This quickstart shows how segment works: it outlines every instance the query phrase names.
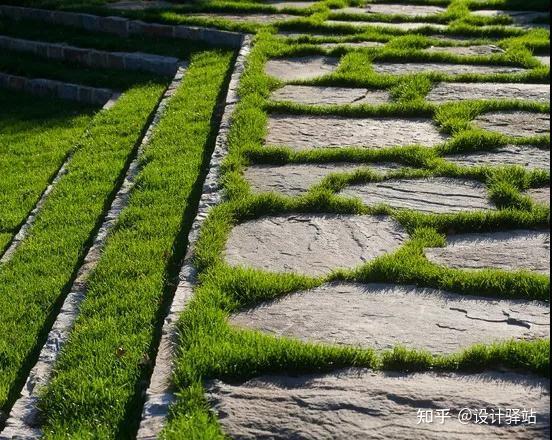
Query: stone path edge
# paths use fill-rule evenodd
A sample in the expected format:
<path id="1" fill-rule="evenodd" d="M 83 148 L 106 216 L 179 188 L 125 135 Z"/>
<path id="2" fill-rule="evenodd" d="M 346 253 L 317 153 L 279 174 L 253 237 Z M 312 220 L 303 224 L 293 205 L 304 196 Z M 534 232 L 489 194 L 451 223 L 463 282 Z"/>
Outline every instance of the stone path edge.
<path id="1" fill-rule="evenodd" d="M 42 436 L 39 419 L 39 410 L 37 406 L 40 391 L 50 380 L 54 365 L 63 346 L 68 340 L 71 330 L 78 315 L 80 306 L 85 297 L 87 288 L 87 279 L 99 262 L 102 250 L 113 227 L 122 211 L 126 206 L 135 183 L 135 179 L 140 170 L 140 162 L 143 152 L 150 140 L 155 127 L 159 122 L 173 93 L 183 80 L 187 65 L 183 63 L 179 67 L 173 79 L 158 104 L 151 121 L 143 137 L 125 174 L 124 180 L 119 188 L 101 225 L 94 238 L 92 245 L 88 250 L 82 265 L 79 269 L 70 291 L 67 296 L 40 352 L 37 361 L 31 370 L 19 397 L 13 406 L 6 422 L 4 430 L 0 434 L 0 440 L 4 440 L 16 438 L 37 438 Z"/>
<path id="2" fill-rule="evenodd" d="M 199 236 L 199 231 L 211 209 L 222 202 L 222 189 L 219 183 L 222 162 L 228 153 L 228 136 L 234 110 L 239 100 L 237 91 L 241 77 L 245 69 L 245 63 L 252 46 L 252 36 L 245 35 L 231 77 L 224 105 L 224 110 L 209 167 L 205 181 L 197 212 L 188 236 L 188 246 L 179 275 L 179 282 L 167 315 L 164 320 L 157 354 L 149 385 L 147 389 L 139 428 L 136 439 L 141 440 L 151 440 L 156 439 L 163 429 L 169 410 L 169 406 L 175 399 L 172 387 L 172 366 L 174 350 L 177 340 L 177 323 L 180 316 L 192 297 L 196 279 L 196 273 L 193 263 L 194 248 Z"/>
<path id="3" fill-rule="evenodd" d="M 28 8 L 16 6 L 0 5 L 0 16 L 5 16 L 14 19 L 27 19 L 74 27 L 82 28 L 88 31 L 108 33 L 124 37 L 139 34 L 161 37 L 184 39 L 237 48 L 241 47 L 243 37 L 241 33 L 194 26 L 180 25 L 170 25 L 151 23 L 115 16 L 101 16 L 83 13 L 68 12 L 55 10 Z"/>

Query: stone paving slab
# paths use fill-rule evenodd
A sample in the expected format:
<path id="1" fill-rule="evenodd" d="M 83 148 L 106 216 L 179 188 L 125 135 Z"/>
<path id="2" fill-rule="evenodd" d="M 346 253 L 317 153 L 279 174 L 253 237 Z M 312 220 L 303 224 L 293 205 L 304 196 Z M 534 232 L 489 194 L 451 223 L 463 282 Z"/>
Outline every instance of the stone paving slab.
<path id="1" fill-rule="evenodd" d="M 548 55 L 546 56 L 533 56 L 542 64 L 548 66 L 550 66 L 550 56 Z"/>
<path id="2" fill-rule="evenodd" d="M 511 100 L 516 99 L 535 101 L 546 103 L 550 101 L 550 84 L 544 84 L 503 83 L 471 83 L 443 82 L 436 85 L 429 93 L 425 99 L 431 102 L 448 102 L 460 100 L 487 99 L 507 99 Z"/>
<path id="3" fill-rule="evenodd" d="M 299 195 L 309 190 L 309 188 L 321 182 L 323 178 L 332 173 L 346 173 L 355 171 L 359 169 L 369 169 L 372 171 L 383 173 L 396 169 L 401 166 L 396 164 L 384 163 L 363 164 L 351 163 L 333 163 L 331 164 L 293 164 L 277 166 L 278 165 L 254 165 L 247 168 L 244 174 L 245 179 L 251 184 L 253 191 L 258 192 L 277 192 L 292 196 Z"/>
<path id="4" fill-rule="evenodd" d="M 550 133 L 550 115 L 547 113 L 542 113 L 522 111 L 504 111 L 500 112 L 491 112 L 480 115 L 473 120 L 472 124 L 477 127 L 494 132 L 513 137 L 527 137 L 541 135 L 546 135 Z"/>
<path id="5" fill-rule="evenodd" d="M 407 238 L 407 234 L 396 221 L 387 216 L 297 214 L 266 217 L 240 224 L 233 229 L 227 242 L 225 252 L 226 262 L 233 266 L 242 266 L 278 272 L 291 272 L 314 276 L 328 275 L 334 269 L 352 269 L 377 257 L 396 250 Z"/>
<path id="6" fill-rule="evenodd" d="M 373 14 L 402 15 L 411 17 L 418 16 L 430 16 L 440 14 L 446 11 L 446 8 L 435 6 L 419 5 L 397 4 L 369 4 L 364 7 L 347 7 L 339 10 L 336 12 L 341 12 L 355 14 Z"/>
<path id="7" fill-rule="evenodd" d="M 306 80 L 311 79 L 331 73 L 338 67 L 339 62 L 337 58 L 321 56 L 304 56 L 285 59 L 273 59 L 268 61 L 265 66 L 265 73 L 280 80 L 285 81 Z"/>
<path id="8" fill-rule="evenodd" d="M 432 53 L 440 53 L 451 54 L 459 56 L 486 56 L 505 53 L 505 51 L 501 48 L 495 45 L 470 45 L 468 46 L 432 46 L 424 50 L 425 52 Z"/>
<path id="9" fill-rule="evenodd" d="M 273 114 L 269 118 L 266 145 L 286 145 L 295 150 L 303 150 L 311 148 L 350 146 L 373 148 L 380 148 L 396 146 L 421 145 L 428 147 L 440 144 L 448 138 L 439 132 L 431 119 L 421 118 L 399 118 L 385 117 L 363 118 L 350 118 L 334 116 L 291 115 Z"/>
<path id="10" fill-rule="evenodd" d="M 440 290 L 390 284 L 328 283 L 309 291 L 298 292 L 238 313 L 230 317 L 230 323 L 239 327 L 262 331 L 277 336 L 297 338 L 303 341 L 325 343 L 377 349 L 391 349 L 398 345 L 429 351 L 434 354 L 449 354 L 479 343 L 489 343 L 513 339 L 532 339 L 550 337 L 550 311 L 547 303 L 519 300 L 500 300 L 476 296 L 460 295 Z"/>
<path id="11" fill-rule="evenodd" d="M 229 384 L 216 379 L 206 384 L 206 398 L 217 415 L 223 431 L 232 438 L 247 439 L 300 439 L 307 440 L 330 439 L 365 440 L 368 432 L 373 438 L 400 440 L 422 439 L 426 440 L 509 439 L 547 439 L 550 429 L 550 385 L 548 379 L 511 373 L 487 372 L 482 374 L 422 373 L 375 372 L 365 369 L 346 369 L 327 374 L 297 375 L 270 375 L 258 377 L 241 384 Z M 536 424 L 512 426 L 470 423 L 460 423 L 458 413 L 463 408 L 483 408 L 496 411 L 500 408 L 533 408 L 537 415 Z M 417 409 L 434 410 L 450 409 L 450 417 L 437 422 L 417 424 Z"/>
<path id="12" fill-rule="evenodd" d="M 372 206 L 379 204 L 386 204 L 394 208 L 402 208 L 434 213 L 451 213 L 478 210 L 488 210 L 494 208 L 488 199 L 486 186 L 478 181 L 440 177 L 419 179 L 395 179 L 349 186 L 339 194 L 351 197 L 359 197 L 363 203 Z"/>
<path id="13" fill-rule="evenodd" d="M 378 73 L 385 74 L 402 75 L 420 73 L 427 73 L 431 72 L 452 75 L 479 74 L 507 74 L 524 72 L 528 69 L 508 66 L 488 65 L 462 64 L 444 63 L 416 62 L 399 63 L 391 62 L 374 62 L 373 67 L 374 71 Z"/>
<path id="14" fill-rule="evenodd" d="M 362 41 L 358 42 L 351 42 L 329 43 L 323 43 L 319 44 L 322 48 L 333 49 L 337 47 L 345 47 L 353 49 L 366 48 L 377 48 L 382 47 L 386 44 L 380 42 L 372 41 Z"/>
<path id="15" fill-rule="evenodd" d="M 346 25 L 358 27 L 373 26 L 384 28 L 398 29 L 405 31 L 414 30 L 418 30 L 423 28 L 430 27 L 436 29 L 447 29 L 446 25 L 434 23 L 424 22 L 387 22 L 365 21 L 355 21 L 333 20 L 326 20 L 325 23 L 331 26 L 339 26 Z"/>
<path id="16" fill-rule="evenodd" d="M 292 1 L 270 0 L 265 3 L 279 10 L 286 9 L 306 9 L 311 7 L 319 2 L 316 1 Z"/>
<path id="17" fill-rule="evenodd" d="M 299 16 L 284 14 L 271 14 L 253 13 L 243 14 L 221 13 L 189 13 L 183 16 L 185 17 L 211 19 L 223 19 L 240 23 L 248 23 L 271 24 L 276 22 L 290 20 L 300 18 Z"/>
<path id="18" fill-rule="evenodd" d="M 527 270 L 550 275 L 550 235 L 549 231 L 512 230 L 489 233 L 477 233 L 461 234 L 447 238 L 447 246 L 443 248 L 426 248 L 424 251 L 427 258 L 434 263 L 452 268 L 473 269 L 495 268 L 506 270 Z"/>
<path id="19" fill-rule="evenodd" d="M 445 159 L 458 165 L 463 166 L 493 166 L 516 165 L 523 166 L 529 169 L 539 169 L 550 170 L 550 150 L 545 150 L 530 146 L 509 145 L 504 147 L 489 151 L 482 151 L 446 156 Z"/>
<path id="20" fill-rule="evenodd" d="M 550 187 L 544 187 L 542 188 L 535 188 L 527 190 L 526 193 L 535 203 L 550 205 Z"/>
<path id="21" fill-rule="evenodd" d="M 538 19 L 549 17 L 549 12 L 531 11 L 527 11 L 501 10 L 481 9 L 483 10 L 475 10 L 471 12 L 474 16 L 489 17 L 498 17 L 505 16 L 510 17 L 515 24 L 530 24 L 533 20 Z"/>
<path id="22" fill-rule="evenodd" d="M 289 101 L 302 104 L 317 105 L 328 105 L 333 104 L 337 105 L 350 104 L 368 104 L 377 105 L 391 102 L 390 93 L 385 90 L 377 90 L 361 88 L 336 87 L 326 86 L 309 86 L 287 85 L 282 88 L 278 89 L 272 93 L 271 98 L 274 101 Z"/>

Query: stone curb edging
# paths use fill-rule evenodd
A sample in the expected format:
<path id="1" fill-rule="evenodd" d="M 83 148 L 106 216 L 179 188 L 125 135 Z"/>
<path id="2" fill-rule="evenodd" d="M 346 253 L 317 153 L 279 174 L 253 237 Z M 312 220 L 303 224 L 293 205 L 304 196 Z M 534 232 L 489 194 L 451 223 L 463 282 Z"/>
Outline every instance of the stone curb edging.
<path id="1" fill-rule="evenodd" d="M 178 59 L 174 57 L 169 57 L 138 52 L 133 53 L 127 52 L 116 52 L 102 51 L 93 49 L 76 47 L 61 43 L 53 43 L 29 40 L 0 35 L 0 48 L 20 52 L 26 52 L 49 59 L 60 60 L 79 63 L 86 66 L 93 67 L 149 72 L 164 75 L 174 75 L 178 66 Z"/>
<path id="2" fill-rule="evenodd" d="M 198 238 L 200 229 L 210 210 L 222 201 L 222 194 L 219 180 L 221 169 L 221 164 L 228 152 L 228 135 L 234 109 L 239 99 L 237 92 L 240 80 L 245 68 L 245 61 L 251 49 L 252 41 L 252 36 L 245 36 L 232 73 L 225 102 L 225 106 L 213 153 L 210 161 L 208 173 L 203 186 L 203 190 L 197 213 L 188 236 L 188 247 L 179 276 L 179 281 L 168 313 L 164 320 L 161 338 L 153 372 L 146 394 L 139 430 L 136 439 L 141 440 L 155 440 L 163 428 L 168 412 L 170 404 L 174 401 L 174 395 L 172 391 L 172 367 L 173 355 L 177 340 L 177 321 L 192 296 L 196 278 L 196 273 L 193 263 L 193 251 Z"/>
<path id="3" fill-rule="evenodd" d="M 240 48 L 243 37 L 242 33 L 226 31 L 210 28 L 182 25 L 168 25 L 146 22 L 115 16 L 99 16 L 90 14 L 41 9 L 14 6 L 0 5 L 0 14 L 17 20 L 24 19 L 34 20 L 73 27 L 83 28 L 88 31 L 108 33 L 124 37 L 139 34 L 160 37 L 183 39 L 206 42 L 210 44 L 228 46 L 234 48 Z"/>
<path id="4" fill-rule="evenodd" d="M 39 96 L 53 96 L 62 99 L 97 105 L 105 105 L 110 101 L 119 94 L 110 89 L 104 88 L 98 88 L 54 80 L 39 78 L 29 78 L 21 76 L 8 74 L 0 72 L 0 88 L 22 91 Z"/>
<path id="5" fill-rule="evenodd" d="M 107 214 L 90 247 L 74 281 L 70 292 L 67 296 L 42 348 L 37 361 L 30 372 L 20 396 L 14 405 L 7 420 L 4 431 L 0 435 L 0 440 L 4 440 L 16 438 L 37 438 L 42 436 L 39 418 L 40 413 L 37 407 L 40 391 L 50 380 L 54 365 L 63 346 L 66 342 L 79 312 L 80 305 L 86 294 L 88 277 L 97 265 L 108 236 L 122 211 L 126 206 L 139 171 L 140 161 L 143 152 L 150 140 L 155 127 L 164 113 L 170 99 L 183 79 L 187 66 L 183 63 L 178 69 L 172 82 L 165 92 L 158 105 L 153 118 L 128 168 L 123 182 L 118 190 Z"/>

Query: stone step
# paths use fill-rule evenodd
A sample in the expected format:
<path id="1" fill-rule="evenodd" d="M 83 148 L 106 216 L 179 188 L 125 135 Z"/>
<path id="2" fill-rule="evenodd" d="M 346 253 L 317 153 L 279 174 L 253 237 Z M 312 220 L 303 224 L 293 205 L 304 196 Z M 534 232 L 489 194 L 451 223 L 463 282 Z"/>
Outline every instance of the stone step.
<path id="1" fill-rule="evenodd" d="M 444 82 L 436 85 L 429 93 L 425 99 L 431 102 L 448 102 L 460 100 L 490 99 L 528 100 L 546 103 L 550 101 L 550 84 L 544 84 L 503 83 L 462 83 L 454 82 L 450 83 Z"/>
<path id="2" fill-rule="evenodd" d="M 265 73 L 282 81 L 309 80 L 332 72 L 337 69 L 339 62 L 337 58 L 321 56 L 304 56 L 285 59 L 273 59 L 268 61 L 265 66 Z"/>
<path id="3" fill-rule="evenodd" d="M 297 292 L 274 301 L 261 304 L 233 315 L 230 319 L 230 324 L 243 328 L 262 331 L 273 335 L 296 338 L 302 341 L 344 345 L 382 350 L 400 345 L 415 349 L 426 350 L 434 354 L 450 354 L 478 343 L 490 343 L 514 339 L 526 339 L 545 338 L 550 336 L 549 309 L 548 303 L 519 300 L 500 300 L 478 296 L 460 295 L 440 290 L 401 285 L 385 284 L 329 283 L 308 291 Z"/>
<path id="4" fill-rule="evenodd" d="M 372 67 L 376 73 L 384 74 L 399 75 L 422 73 L 436 73 L 450 75 L 487 74 L 509 74 L 526 72 L 527 69 L 518 67 L 491 65 L 465 64 L 443 63 L 421 62 L 375 62 Z"/>
<path id="5" fill-rule="evenodd" d="M 378 148 L 400 146 L 421 145 L 429 147 L 443 143 L 447 138 L 434 124 L 431 119 L 421 118 L 395 118 L 391 117 L 351 118 L 336 116 L 321 116 L 272 114 L 269 119 L 266 145 L 284 145 L 298 151 L 313 148 L 351 146 L 355 147 Z"/>
<path id="6" fill-rule="evenodd" d="M 264 217 L 235 226 L 231 233 L 225 248 L 225 261 L 232 266 L 242 266 L 277 272 L 289 272 L 315 276 L 328 275 L 333 269 L 352 269 L 377 257 L 396 250 L 407 238 L 407 234 L 395 220 L 385 216 L 314 214 L 298 214 Z"/>
<path id="7" fill-rule="evenodd" d="M 363 203 L 370 206 L 385 204 L 395 208 L 401 208 L 433 213 L 453 213 L 480 210 L 487 210 L 494 209 L 494 205 L 489 201 L 485 185 L 477 181 L 464 179 L 440 177 L 418 179 L 396 179 L 352 185 L 341 191 L 340 195 L 360 198 Z"/>
<path id="8" fill-rule="evenodd" d="M 390 93 L 385 90 L 377 90 L 361 88 L 321 86 L 311 86 L 287 85 L 271 93 L 271 99 L 274 101 L 287 101 L 301 104 L 316 105 L 332 105 L 355 104 L 369 104 L 376 105 L 388 103 L 391 101 Z"/>
<path id="9" fill-rule="evenodd" d="M 429 28 L 442 30 L 447 29 L 447 25 L 427 22 L 388 22 L 366 21 L 355 21 L 333 20 L 326 20 L 324 23 L 330 26 L 345 26 L 364 27 L 369 26 L 407 31 L 414 30 L 419 30 L 425 28 Z"/>
<path id="10" fill-rule="evenodd" d="M 446 247 L 442 248 L 425 248 L 424 252 L 427 258 L 434 263 L 448 267 L 464 269 L 478 269 L 493 268 L 505 270 L 526 270 L 549 275 L 550 271 L 550 231 L 511 230 L 506 231 L 487 233 L 471 233 L 448 236 Z"/>
<path id="11" fill-rule="evenodd" d="M 494 150 L 486 151 L 478 151 L 462 154 L 457 154 L 443 157 L 447 160 L 461 166 L 493 166 L 516 165 L 527 167 L 529 170 L 536 169 L 550 170 L 550 150 L 547 150 L 525 145 L 521 146 L 517 145 L 509 145 Z"/>
<path id="12" fill-rule="evenodd" d="M 549 113 L 543 113 L 523 111 L 500 111 L 496 112 L 490 112 L 479 115 L 471 123 L 475 126 L 490 131 L 513 137 L 518 137 L 542 136 L 550 134 L 550 117 Z"/>
<path id="13" fill-rule="evenodd" d="M 397 4 L 383 3 L 385 4 L 369 4 L 363 7 L 348 7 L 338 10 L 339 13 L 362 14 L 374 14 L 397 15 L 402 15 L 412 17 L 416 17 L 431 16 L 441 14 L 445 12 L 446 8 L 437 6 L 421 5 Z"/>
<path id="14" fill-rule="evenodd" d="M 206 398 L 218 418 L 222 431 L 231 438 L 250 439 L 287 439 L 294 438 L 307 440 L 330 439 L 364 439 L 370 437 L 381 439 L 406 440 L 418 439 L 431 440 L 456 440 L 501 438 L 516 439 L 546 439 L 550 430 L 550 388 L 548 379 L 511 373 L 489 372 L 481 374 L 376 372 L 365 369 L 348 369 L 326 374 L 296 375 L 270 375 L 254 378 L 240 384 L 231 384 L 216 380 L 206 383 Z M 475 416 L 483 413 L 485 409 L 488 414 L 502 412 L 502 424 L 492 424 L 490 416 L 485 424 Z M 519 415 L 524 411 L 525 421 L 512 426 L 512 421 L 505 423 L 506 409 Z"/>

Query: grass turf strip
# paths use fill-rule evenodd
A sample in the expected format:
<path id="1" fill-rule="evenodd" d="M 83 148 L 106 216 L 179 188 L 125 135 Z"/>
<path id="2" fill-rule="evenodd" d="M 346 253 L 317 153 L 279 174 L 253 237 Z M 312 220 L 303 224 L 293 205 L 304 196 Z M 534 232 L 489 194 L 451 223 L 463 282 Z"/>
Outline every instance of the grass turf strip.
<path id="1" fill-rule="evenodd" d="M 24 94 L 0 90 L 0 177 L 0 251 L 1 255 L 44 191 L 93 116 L 93 109 L 74 103 L 69 103 L 47 98 L 39 98 Z"/>
<path id="2" fill-rule="evenodd" d="M 172 278 L 177 274 L 177 264 L 185 249 L 185 239 L 196 209 L 202 185 L 202 174 L 213 147 L 216 128 L 212 125 L 215 109 L 233 57 L 231 52 L 210 52 L 194 54 L 182 84 L 169 103 L 164 116 L 156 127 L 150 143 L 146 148 L 141 170 L 128 204 L 108 240 L 100 261 L 89 281 L 88 291 L 69 341 L 65 347 L 55 368 L 55 375 L 41 402 L 46 419 L 45 438 L 128 438 L 136 432 L 142 402 L 140 392 L 151 369 L 152 348 L 160 321 L 159 316 L 160 309 L 171 289 Z"/>
<path id="3" fill-rule="evenodd" d="M 68 171 L 58 183 L 41 210 L 25 241 L 21 244 L 11 260 L 0 267 L 0 406 L 4 411 L 13 402 L 64 296 L 83 258 L 85 250 L 107 207 L 143 129 L 166 84 L 162 83 L 153 83 L 128 89 L 111 110 L 102 111 L 96 115 L 84 136 L 79 141 L 68 167 Z"/>

